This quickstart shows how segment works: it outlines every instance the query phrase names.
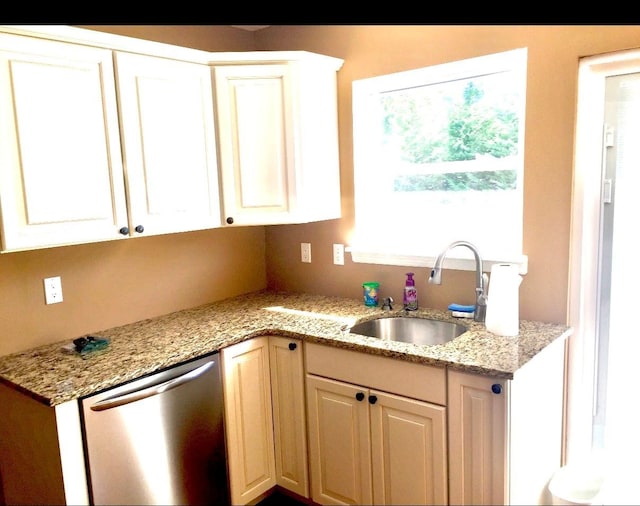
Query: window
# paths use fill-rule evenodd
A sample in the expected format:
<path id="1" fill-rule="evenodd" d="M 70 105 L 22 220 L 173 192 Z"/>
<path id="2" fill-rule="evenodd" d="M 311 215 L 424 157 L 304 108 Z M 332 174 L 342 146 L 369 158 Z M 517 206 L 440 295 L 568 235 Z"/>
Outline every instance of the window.
<path id="1" fill-rule="evenodd" d="M 397 265 L 432 266 L 436 256 L 453 241 L 464 240 L 475 243 L 487 263 L 508 261 L 521 264 L 521 272 L 526 272 L 526 258 L 522 253 L 523 161 L 527 49 L 517 50 L 361 80 L 353 81 L 353 114 L 355 201 L 355 226 L 351 248 L 353 261 Z M 461 261 L 446 262 L 448 268 L 475 269 L 468 248 L 454 248 L 447 257 Z"/>

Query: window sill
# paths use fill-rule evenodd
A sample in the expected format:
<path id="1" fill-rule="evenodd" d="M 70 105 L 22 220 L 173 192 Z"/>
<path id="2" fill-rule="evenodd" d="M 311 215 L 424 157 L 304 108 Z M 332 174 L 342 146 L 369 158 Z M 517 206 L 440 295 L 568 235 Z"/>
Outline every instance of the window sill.
<path id="1" fill-rule="evenodd" d="M 353 247 L 346 247 L 345 251 L 351 253 L 353 263 L 362 263 L 388 265 L 431 268 L 435 265 L 436 256 L 421 256 L 403 255 L 384 253 L 360 249 Z M 484 272 L 490 272 L 493 265 L 507 263 L 519 266 L 519 274 L 524 275 L 528 272 L 528 255 L 521 255 L 517 257 L 496 259 L 490 258 L 482 259 Z M 448 255 L 443 262 L 443 268 L 447 269 L 475 271 L 476 267 L 474 258 L 462 258 L 452 255 Z"/>

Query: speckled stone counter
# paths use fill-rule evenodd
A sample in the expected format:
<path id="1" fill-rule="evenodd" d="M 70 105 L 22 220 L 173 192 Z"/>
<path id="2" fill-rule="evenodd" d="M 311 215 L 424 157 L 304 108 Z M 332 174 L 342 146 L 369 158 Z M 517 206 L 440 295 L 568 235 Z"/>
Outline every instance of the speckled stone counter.
<path id="1" fill-rule="evenodd" d="M 501 337 L 486 331 L 484 325 L 468 319 L 453 319 L 447 312 L 423 308 L 408 314 L 397 304 L 392 311 L 365 307 L 361 300 L 356 299 L 299 294 L 276 293 L 264 291 L 250 294 L 94 333 L 110 340 L 109 348 L 86 358 L 61 351 L 62 346 L 78 336 L 71 336 L 64 341 L 13 354 L 0 357 L 0 380 L 50 406 L 92 394 L 153 372 L 217 351 L 226 346 L 261 335 L 279 335 L 421 363 L 454 368 L 512 380 L 515 372 L 546 346 L 555 340 L 571 335 L 572 329 L 562 325 L 521 320 L 519 336 Z M 468 331 L 448 343 L 434 346 L 422 346 L 350 334 L 347 329 L 357 322 L 391 314 L 412 317 L 423 317 L 454 321 L 468 327 Z"/>

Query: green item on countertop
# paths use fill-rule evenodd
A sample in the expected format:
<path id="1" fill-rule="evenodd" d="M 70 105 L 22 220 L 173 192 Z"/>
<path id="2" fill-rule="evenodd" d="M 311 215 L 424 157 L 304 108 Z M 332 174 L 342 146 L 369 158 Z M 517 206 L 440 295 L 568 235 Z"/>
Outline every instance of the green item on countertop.
<path id="1" fill-rule="evenodd" d="M 73 340 L 73 342 L 62 347 L 63 351 L 70 353 L 75 353 L 84 358 L 95 355 L 99 352 L 105 350 L 109 345 L 109 339 L 104 337 L 90 336 L 83 336 Z"/>
<path id="2" fill-rule="evenodd" d="M 366 282 L 362 284 L 363 288 L 363 294 L 364 302 L 365 306 L 378 306 L 379 300 L 378 293 L 380 284 L 377 282 Z"/>

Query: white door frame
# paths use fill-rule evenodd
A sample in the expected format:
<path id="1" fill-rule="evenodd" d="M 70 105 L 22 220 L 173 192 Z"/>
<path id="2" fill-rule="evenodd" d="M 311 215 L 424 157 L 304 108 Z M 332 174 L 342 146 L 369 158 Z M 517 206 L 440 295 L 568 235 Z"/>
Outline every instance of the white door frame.
<path id="1" fill-rule="evenodd" d="M 566 389 L 567 395 L 565 463 L 581 461 L 589 456 L 591 447 L 596 361 L 596 344 L 599 260 L 603 161 L 603 138 L 605 91 L 605 81 L 608 76 L 640 72 L 640 50 L 629 50 L 582 58 L 579 65 L 576 131 L 573 183 L 569 278 L 568 323 L 575 329 L 569 340 L 569 346 Z"/>

